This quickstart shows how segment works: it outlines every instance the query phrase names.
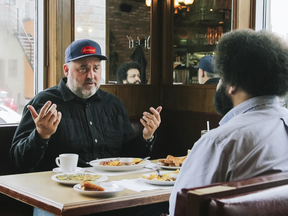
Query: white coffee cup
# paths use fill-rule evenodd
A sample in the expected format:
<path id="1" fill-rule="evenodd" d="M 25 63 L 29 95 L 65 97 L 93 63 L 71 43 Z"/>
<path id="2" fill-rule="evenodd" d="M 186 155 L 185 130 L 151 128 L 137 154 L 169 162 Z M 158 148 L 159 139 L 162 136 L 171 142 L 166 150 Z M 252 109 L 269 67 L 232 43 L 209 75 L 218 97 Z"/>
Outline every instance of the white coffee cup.
<path id="1" fill-rule="evenodd" d="M 62 172 L 75 172 L 77 168 L 78 160 L 78 154 L 60 154 L 55 160 L 56 163 L 60 168 Z"/>

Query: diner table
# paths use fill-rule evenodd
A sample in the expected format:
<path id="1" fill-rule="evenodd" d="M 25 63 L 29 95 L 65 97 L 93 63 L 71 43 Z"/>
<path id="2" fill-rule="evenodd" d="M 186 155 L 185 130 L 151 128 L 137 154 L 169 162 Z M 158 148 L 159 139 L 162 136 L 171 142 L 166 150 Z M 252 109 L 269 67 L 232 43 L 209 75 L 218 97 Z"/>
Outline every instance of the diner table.
<path id="1" fill-rule="evenodd" d="M 125 188 L 121 191 L 110 197 L 102 197 L 86 196 L 74 190 L 72 185 L 63 184 L 52 180 L 51 177 L 56 173 L 51 171 L 46 171 L 44 172 L 38 172 L 0 176 L 0 192 L 6 195 L 30 205 L 39 208 L 56 215 L 72 215 L 82 215 L 119 209 L 168 201 L 173 186 L 162 186 L 161 190 L 159 188 L 151 190 L 139 191 L 132 190 Z M 130 180 L 134 179 L 138 181 L 141 174 L 155 171 L 145 168 L 145 170 L 141 169 L 141 173 L 137 170 L 124 173 L 118 172 L 113 172 L 113 175 L 107 175 L 108 179 L 104 182 L 116 182 L 125 179 Z M 157 163 L 157 160 L 152 160 L 151 163 Z M 90 168 L 89 168 L 91 172 L 97 172 Z"/>

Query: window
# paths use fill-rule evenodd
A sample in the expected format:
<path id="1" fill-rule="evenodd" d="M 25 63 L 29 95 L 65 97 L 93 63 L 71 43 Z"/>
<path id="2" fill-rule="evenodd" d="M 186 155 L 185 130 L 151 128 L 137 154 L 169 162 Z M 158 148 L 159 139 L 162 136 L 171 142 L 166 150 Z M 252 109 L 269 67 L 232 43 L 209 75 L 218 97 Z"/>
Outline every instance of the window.
<path id="1" fill-rule="evenodd" d="M 288 42 L 288 29 L 286 24 L 286 20 L 288 19 L 287 9 L 288 5 L 288 1 L 286 0 L 257 0 L 256 3 L 256 22 L 255 29 L 258 30 L 262 29 L 266 29 L 273 32 L 277 34 Z M 287 92 L 286 96 L 281 97 L 279 100 L 281 106 L 286 107 L 287 107 L 288 101 L 288 94 Z"/>
<path id="2" fill-rule="evenodd" d="M 12 59 L 8 60 L 8 77 L 11 78 L 17 78 L 18 75 L 16 74 L 18 73 L 17 66 L 17 59 Z"/>
<path id="3" fill-rule="evenodd" d="M 287 26 L 286 21 L 288 18 L 287 9 L 288 5 L 288 1 L 286 0 L 281 0 L 273 1 L 269 0 L 270 1 L 267 1 L 268 8 L 267 6 L 267 11 L 266 28 L 271 31 L 276 33 L 286 40 L 287 40 L 288 43 L 288 28 L 285 26 Z"/>
<path id="4" fill-rule="evenodd" d="M 20 121 L 21 115 L 24 107 L 31 99 L 35 95 L 34 68 L 36 56 L 34 55 L 35 41 L 36 38 L 34 33 L 35 25 L 35 0 L 0 0 L 0 27 L 1 31 L 0 38 L 0 124 L 11 123 L 16 123 Z M 42 0 L 36 2 L 39 4 Z M 41 73 L 41 69 L 37 72 Z"/>

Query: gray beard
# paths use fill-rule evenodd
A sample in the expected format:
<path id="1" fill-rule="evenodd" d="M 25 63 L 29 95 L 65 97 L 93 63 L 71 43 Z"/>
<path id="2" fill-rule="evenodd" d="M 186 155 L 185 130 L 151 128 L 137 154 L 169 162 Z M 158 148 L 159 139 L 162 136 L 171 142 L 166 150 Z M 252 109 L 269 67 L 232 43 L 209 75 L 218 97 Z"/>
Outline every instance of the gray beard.
<path id="1" fill-rule="evenodd" d="M 74 91 L 73 89 L 69 88 L 69 85 L 68 87 L 71 91 L 72 92 L 77 96 L 83 99 L 85 99 L 89 98 L 95 94 L 96 94 L 97 90 L 98 92 L 99 87 L 96 87 L 96 90 L 94 94 L 89 95 L 85 95 L 83 94 L 81 89 L 78 89 Z"/>
<path id="2" fill-rule="evenodd" d="M 67 81 L 66 85 L 70 91 L 76 95 L 77 96 L 83 99 L 85 99 L 89 98 L 95 94 L 96 94 L 100 86 L 96 86 L 96 90 L 95 93 L 87 95 L 86 95 L 82 93 L 82 89 L 80 88 L 75 88 L 77 89 L 70 88 L 69 84 L 67 83 L 70 81 Z"/>

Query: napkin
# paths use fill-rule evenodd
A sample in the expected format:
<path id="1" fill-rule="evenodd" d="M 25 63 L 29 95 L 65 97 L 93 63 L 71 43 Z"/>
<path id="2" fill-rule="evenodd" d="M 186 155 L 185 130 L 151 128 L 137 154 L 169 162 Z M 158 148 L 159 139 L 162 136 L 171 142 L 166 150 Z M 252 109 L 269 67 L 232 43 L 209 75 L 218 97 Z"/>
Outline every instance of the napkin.
<path id="1" fill-rule="evenodd" d="M 172 186 L 166 186 L 154 185 L 146 183 L 143 180 L 139 179 L 122 179 L 124 180 L 116 181 L 110 181 L 116 184 L 120 185 L 127 189 L 132 190 L 137 192 L 146 191 L 160 189 L 171 189 L 174 187 Z"/>

